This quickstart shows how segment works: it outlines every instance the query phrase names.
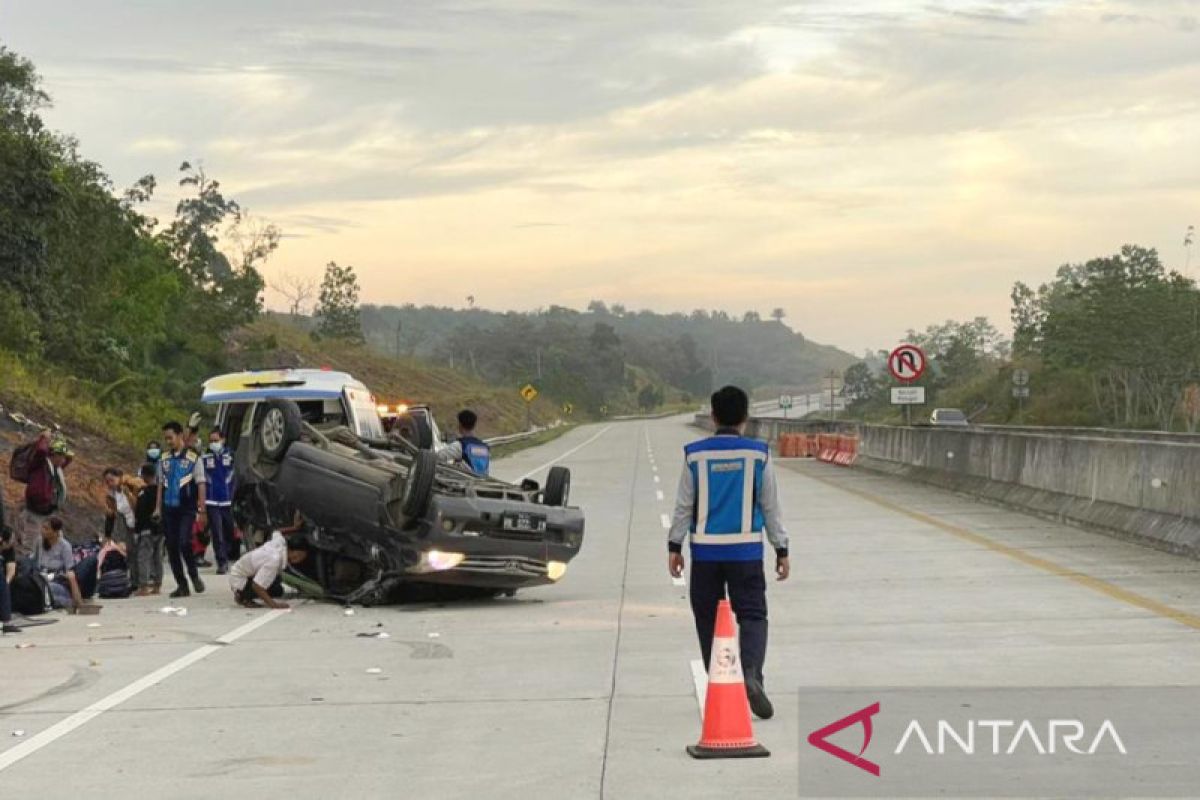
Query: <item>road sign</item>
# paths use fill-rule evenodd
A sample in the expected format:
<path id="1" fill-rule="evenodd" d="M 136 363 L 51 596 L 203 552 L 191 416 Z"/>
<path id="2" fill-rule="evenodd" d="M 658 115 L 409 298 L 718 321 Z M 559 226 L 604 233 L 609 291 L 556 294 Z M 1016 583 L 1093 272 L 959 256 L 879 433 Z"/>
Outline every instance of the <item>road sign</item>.
<path id="1" fill-rule="evenodd" d="M 891 403 L 895 405 L 922 405 L 926 403 L 925 391 L 925 387 L 918 386 L 891 387 Z"/>
<path id="2" fill-rule="evenodd" d="M 1026 386 L 1015 386 L 1012 391 L 1014 398 L 1028 398 L 1030 395 L 1030 389 Z"/>
<path id="3" fill-rule="evenodd" d="M 520 394 L 527 403 L 532 403 L 534 399 L 538 396 L 538 391 L 533 385 L 527 384 L 520 390 Z"/>
<path id="4" fill-rule="evenodd" d="M 893 350 L 889 356 L 887 364 L 888 371 L 895 379 L 904 383 L 910 383 L 919 379 L 925 371 L 927 366 L 927 360 L 923 351 L 915 345 L 903 344 Z"/>
<path id="5" fill-rule="evenodd" d="M 563 412 L 568 415 L 571 415 L 573 412 L 573 404 L 569 403 L 564 403 L 563 408 Z"/>
<path id="6" fill-rule="evenodd" d="M 1030 374 L 1028 370 L 1018 368 L 1013 371 L 1012 376 L 1012 382 L 1014 386 L 1021 387 L 1029 386 L 1030 378 Z"/>
<path id="7" fill-rule="evenodd" d="M 789 409 L 793 407 L 793 400 L 792 396 L 788 395 L 781 395 L 779 399 L 779 404 L 780 408 L 785 409 Z"/>

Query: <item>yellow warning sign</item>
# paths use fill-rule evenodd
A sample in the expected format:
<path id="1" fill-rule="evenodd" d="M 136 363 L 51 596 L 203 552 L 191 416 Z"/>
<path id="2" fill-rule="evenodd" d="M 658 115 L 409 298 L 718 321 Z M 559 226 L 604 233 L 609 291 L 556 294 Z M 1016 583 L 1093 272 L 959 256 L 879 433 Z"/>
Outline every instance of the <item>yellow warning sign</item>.
<path id="1" fill-rule="evenodd" d="M 533 385 L 527 384 L 520 390 L 520 394 L 527 403 L 532 403 L 534 399 L 538 396 L 538 391 Z"/>

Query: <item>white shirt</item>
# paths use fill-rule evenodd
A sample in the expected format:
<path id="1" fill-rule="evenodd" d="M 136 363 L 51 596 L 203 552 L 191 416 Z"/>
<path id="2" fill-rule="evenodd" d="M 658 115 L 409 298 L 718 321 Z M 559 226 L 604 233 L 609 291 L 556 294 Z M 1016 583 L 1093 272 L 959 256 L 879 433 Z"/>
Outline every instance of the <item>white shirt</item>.
<path id="1" fill-rule="evenodd" d="M 125 519 L 128 530 L 132 531 L 136 528 L 135 516 L 134 512 L 129 503 L 126 494 L 122 489 L 119 488 L 111 492 L 117 512 Z"/>
<path id="2" fill-rule="evenodd" d="M 234 564 L 229 573 L 230 584 L 234 591 L 240 591 L 247 587 L 247 581 L 251 579 L 260 587 L 264 589 L 269 588 L 287 564 L 287 541 L 280 532 L 275 531 L 270 540 L 254 550 L 244 555 Z"/>

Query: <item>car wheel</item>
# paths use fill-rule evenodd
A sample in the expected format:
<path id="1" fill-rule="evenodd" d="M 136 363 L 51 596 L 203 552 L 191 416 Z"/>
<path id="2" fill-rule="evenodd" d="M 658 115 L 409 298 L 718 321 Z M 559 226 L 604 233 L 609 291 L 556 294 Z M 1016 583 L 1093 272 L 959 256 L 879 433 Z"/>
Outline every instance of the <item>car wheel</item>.
<path id="1" fill-rule="evenodd" d="M 433 438 L 433 429 L 428 419 L 423 415 L 412 415 L 414 443 L 420 450 L 428 450 L 432 449 L 434 443 Z"/>
<path id="2" fill-rule="evenodd" d="M 422 517 L 428 509 L 432 494 L 437 471 L 437 455 L 429 450 L 420 450 L 414 456 L 408 477 L 406 481 L 401 500 L 401 511 L 405 517 L 412 519 Z"/>
<path id="3" fill-rule="evenodd" d="M 555 466 L 550 469 L 547 478 L 543 498 L 544 505 L 559 507 L 566 505 L 569 501 L 571 474 L 569 469 L 561 466 Z"/>
<path id="4" fill-rule="evenodd" d="M 282 460 L 291 444 L 300 438 L 302 427 L 302 417 L 298 406 L 293 401 L 273 399 L 268 401 L 257 424 L 256 434 L 260 453 L 268 460 L 278 462 Z"/>

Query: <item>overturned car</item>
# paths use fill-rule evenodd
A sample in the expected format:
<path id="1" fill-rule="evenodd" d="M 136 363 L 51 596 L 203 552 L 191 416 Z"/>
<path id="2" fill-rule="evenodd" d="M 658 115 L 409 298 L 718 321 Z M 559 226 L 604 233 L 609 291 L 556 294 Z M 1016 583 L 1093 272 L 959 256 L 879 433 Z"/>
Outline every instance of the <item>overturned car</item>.
<path id="1" fill-rule="evenodd" d="M 563 467 L 552 467 L 544 487 L 529 480 L 519 486 L 475 474 L 463 466 L 440 463 L 426 436 L 419 441 L 385 433 L 376 404 L 367 387 L 346 374 L 322 370 L 279 370 L 220 376 L 205 383 L 203 400 L 217 406 L 216 423 L 235 446 L 236 491 L 233 511 L 250 547 L 265 539 L 271 530 L 291 525 L 298 513 L 303 530 L 289 538 L 310 552 L 299 567 L 298 582 L 314 585 L 326 596 L 346 602 L 376 603 L 386 600 L 394 589 L 409 583 L 449 584 L 497 593 L 558 582 L 581 547 L 584 529 L 583 511 L 569 506 L 570 472 Z"/>

